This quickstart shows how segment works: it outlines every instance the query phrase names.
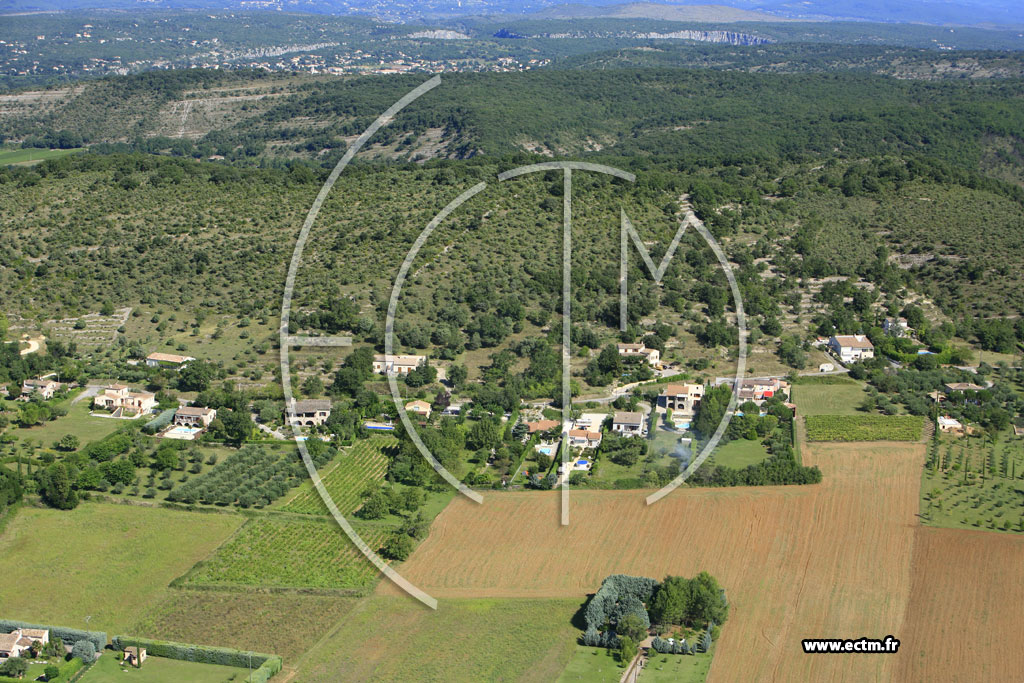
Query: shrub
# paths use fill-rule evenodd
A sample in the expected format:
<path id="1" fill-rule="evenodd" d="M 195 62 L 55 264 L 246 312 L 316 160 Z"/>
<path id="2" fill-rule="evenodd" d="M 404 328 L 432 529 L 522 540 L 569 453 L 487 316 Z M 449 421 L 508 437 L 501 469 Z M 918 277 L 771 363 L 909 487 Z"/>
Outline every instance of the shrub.
<path id="1" fill-rule="evenodd" d="M 79 640 L 74 643 L 71 653 L 72 657 L 81 659 L 83 663 L 88 664 L 92 663 L 96 656 L 96 649 L 92 641 L 86 640 Z"/>

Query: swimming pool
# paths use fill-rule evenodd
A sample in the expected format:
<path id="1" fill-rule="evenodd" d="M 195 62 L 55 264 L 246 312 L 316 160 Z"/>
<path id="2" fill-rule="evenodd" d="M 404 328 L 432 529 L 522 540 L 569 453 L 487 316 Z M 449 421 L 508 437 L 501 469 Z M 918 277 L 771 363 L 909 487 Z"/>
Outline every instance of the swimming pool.
<path id="1" fill-rule="evenodd" d="M 202 431 L 202 428 L 192 427 L 177 425 L 167 431 L 162 435 L 166 438 L 190 440 L 194 438 L 196 434 Z"/>
<path id="2" fill-rule="evenodd" d="M 537 451 L 545 455 L 552 455 L 554 452 L 554 448 L 550 446 L 538 446 Z"/>

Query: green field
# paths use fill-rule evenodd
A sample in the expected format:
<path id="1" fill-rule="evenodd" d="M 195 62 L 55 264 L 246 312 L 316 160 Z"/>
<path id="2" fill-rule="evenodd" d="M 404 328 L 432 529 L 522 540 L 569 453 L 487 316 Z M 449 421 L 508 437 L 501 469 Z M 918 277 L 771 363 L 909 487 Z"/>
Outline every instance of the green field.
<path id="1" fill-rule="evenodd" d="M 10 431 L 17 437 L 21 443 L 30 440 L 48 449 L 64 435 L 71 434 L 77 435 L 83 445 L 101 438 L 130 423 L 124 420 L 89 416 L 91 399 L 84 398 L 72 406 L 69 400 L 62 403 L 69 409 L 67 415 L 37 426 L 26 428 L 19 427 Z M 13 402 L 8 404 L 12 408 L 21 405 Z M 145 423 L 144 418 L 138 424 Z"/>
<path id="2" fill-rule="evenodd" d="M 617 683 L 625 672 L 625 668 L 619 664 L 618 660 L 613 651 L 606 648 L 582 646 L 577 646 L 571 658 L 558 679 L 559 683 L 567 683 L 577 681 L 600 683 Z"/>
<path id="3" fill-rule="evenodd" d="M 130 505 L 113 505 L 87 502 L 70 511 L 24 507 L 7 525 L 0 539 L 0 574 L 18 590 L 4 590 L 2 610 L 7 618 L 113 632 L 125 631 L 168 591 L 167 584 L 209 553 L 237 529 L 243 518 L 227 514 L 206 514 Z"/>
<path id="4" fill-rule="evenodd" d="M 761 462 L 769 457 L 769 453 L 760 440 L 750 440 L 739 438 L 719 446 L 713 451 L 713 461 L 718 465 L 739 469 Z"/>
<path id="5" fill-rule="evenodd" d="M 121 665 L 119 651 L 106 651 L 97 661 L 79 680 L 83 683 L 109 683 L 129 681 L 137 681 L 147 683 L 178 683 L 185 680 L 191 683 L 225 683 L 229 681 L 244 681 L 249 673 L 243 669 L 212 664 L 183 661 L 150 656 L 145 659 L 140 669 Z"/>
<path id="6" fill-rule="evenodd" d="M 403 596 L 376 595 L 361 601 L 330 636 L 311 650 L 298 664 L 298 679 L 306 683 L 321 681 L 333 683 L 343 671 L 345 680 L 405 681 L 419 677 L 442 681 L 527 680 L 546 681 L 555 680 L 573 655 L 579 632 L 571 622 L 581 605 L 579 599 L 443 599 L 436 612 Z"/>
<path id="7" fill-rule="evenodd" d="M 210 557 L 196 566 L 183 580 L 183 586 L 244 586 L 367 590 L 378 582 L 379 572 L 361 553 L 333 520 L 259 516 L 251 519 Z M 388 527 L 376 526 L 359 530 L 364 541 L 376 552 L 389 532 Z"/>
<path id="8" fill-rule="evenodd" d="M 398 442 L 392 438 L 374 438 L 367 440 L 361 440 L 341 454 L 322 477 L 323 483 L 342 515 L 348 516 L 360 506 L 362 493 L 369 483 L 383 481 L 387 468 L 387 457 L 383 454 L 384 449 L 392 447 Z M 281 509 L 291 512 L 322 515 L 330 514 L 326 506 L 310 480 L 303 484 L 298 491 Z"/>
<path id="9" fill-rule="evenodd" d="M 848 378 L 831 376 L 827 378 L 802 378 L 793 389 L 793 401 L 797 406 L 797 413 L 804 416 L 819 415 L 858 415 L 857 408 L 865 399 L 864 384 Z"/>
<path id="10" fill-rule="evenodd" d="M 928 525 L 951 528 L 980 529 L 1024 533 L 1024 439 L 1011 437 L 1007 431 L 994 445 L 977 438 L 940 436 L 930 447 L 922 475 L 920 511 L 923 521 Z"/>
<path id="11" fill-rule="evenodd" d="M 921 439 L 924 418 L 913 416 L 858 415 L 813 415 L 806 418 L 807 440 L 812 441 L 917 441 Z"/>
<path id="12" fill-rule="evenodd" d="M 25 149 L 17 148 L 4 148 L 0 147 L 0 165 L 25 164 L 33 164 L 46 159 L 58 157 L 77 152 L 82 151 L 82 148 L 64 149 L 45 149 L 29 148 Z"/>

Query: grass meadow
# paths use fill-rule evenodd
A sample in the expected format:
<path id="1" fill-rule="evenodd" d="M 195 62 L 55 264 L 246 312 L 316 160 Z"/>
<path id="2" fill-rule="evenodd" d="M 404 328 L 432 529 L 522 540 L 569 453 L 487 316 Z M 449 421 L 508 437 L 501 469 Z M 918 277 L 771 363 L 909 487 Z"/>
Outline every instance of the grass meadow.
<path id="1" fill-rule="evenodd" d="M 72 511 L 23 507 L 7 525 L 0 539 L 0 573 L 14 590 L 4 590 L 3 613 L 8 618 L 108 631 L 111 635 L 125 631 L 168 591 L 168 583 L 206 556 L 237 529 L 243 518 L 228 514 L 208 514 L 126 505 L 115 505 L 84 502 Z"/>
<path id="2" fill-rule="evenodd" d="M 793 401 L 797 406 L 797 413 L 804 416 L 821 415 L 858 415 L 857 408 L 863 401 L 866 396 L 863 383 L 848 378 L 830 376 L 825 378 L 802 378 L 793 389 Z"/>
<path id="3" fill-rule="evenodd" d="M 128 666 L 122 666 L 118 651 L 106 651 L 99 659 L 79 680 L 83 683 L 118 683 L 135 681 L 147 683 L 178 683 L 182 681 L 193 683 L 226 683 L 230 681 L 244 681 L 248 675 L 247 670 L 234 667 L 169 659 L 149 656 L 138 669 Z"/>
<path id="4" fill-rule="evenodd" d="M 557 678 L 573 655 L 579 630 L 571 622 L 581 606 L 581 599 L 442 599 L 436 612 L 404 596 L 375 595 L 360 602 L 330 636 L 310 651 L 298 664 L 298 681 L 336 681 L 341 671 L 347 680 L 407 681 L 413 673 L 424 680 L 453 681 L 508 680 L 551 681 Z"/>

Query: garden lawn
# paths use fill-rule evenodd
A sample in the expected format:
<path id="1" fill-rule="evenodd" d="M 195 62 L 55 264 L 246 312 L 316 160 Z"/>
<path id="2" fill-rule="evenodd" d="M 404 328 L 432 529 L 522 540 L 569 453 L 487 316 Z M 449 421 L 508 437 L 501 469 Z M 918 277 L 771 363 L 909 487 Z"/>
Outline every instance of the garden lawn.
<path id="1" fill-rule="evenodd" d="M 20 441 L 31 440 L 49 448 L 64 435 L 71 434 L 78 436 L 82 445 L 98 440 L 124 426 L 135 423 L 125 420 L 89 416 L 91 398 L 85 398 L 73 405 L 64 401 L 69 410 L 66 416 L 33 427 L 12 429 L 11 433 L 18 437 Z M 148 420 L 140 418 L 138 424 L 143 424 Z"/>
<path id="2" fill-rule="evenodd" d="M 572 657 L 558 679 L 558 683 L 567 683 L 577 681 L 600 683 L 618 683 L 626 669 L 619 663 L 613 651 L 605 648 L 598 647 L 576 646 Z"/>
<path id="3" fill-rule="evenodd" d="M 760 440 L 750 440 L 740 438 L 718 446 L 713 452 L 713 459 L 717 465 L 740 469 L 761 462 L 769 457 L 767 450 Z"/>
<path id="4" fill-rule="evenodd" d="M 705 681 L 712 662 L 715 646 L 713 645 L 708 653 L 701 653 L 694 655 L 668 655 L 652 652 L 652 656 L 642 670 L 638 680 L 644 683 L 701 683 Z"/>
<path id="5" fill-rule="evenodd" d="M 867 395 L 864 391 L 864 384 L 848 378 L 830 376 L 826 378 L 802 378 L 792 389 L 793 403 L 797 405 L 797 413 L 804 416 L 817 415 L 858 415 L 857 407 L 863 402 Z"/>
<path id="6" fill-rule="evenodd" d="M 213 664 L 192 662 L 148 656 L 138 669 L 120 664 L 120 652 L 107 650 L 79 680 L 83 683 L 122 683 L 128 681 L 137 681 L 147 683 L 178 683 L 185 681 L 192 683 L 225 683 L 229 681 L 244 681 L 248 676 L 248 670 Z"/>
<path id="7" fill-rule="evenodd" d="M 581 599 L 443 599 L 435 612 L 404 596 L 375 595 L 360 602 L 329 637 L 312 649 L 298 664 L 298 680 L 308 683 L 319 681 L 337 681 L 342 671 L 346 680 L 406 681 L 417 677 L 443 681 L 520 680 L 545 682 L 555 680 L 572 657 L 579 631 L 571 622 L 581 607 Z"/>
<path id="8" fill-rule="evenodd" d="M 110 635 L 124 631 L 168 591 L 167 584 L 210 553 L 237 529 L 243 518 L 229 514 L 207 514 L 148 507 L 84 502 L 72 511 L 22 507 L 0 535 L 0 573 L 8 586 L 17 586 L 17 590 L 4 590 L 2 611 L 7 618 L 107 631 Z"/>

